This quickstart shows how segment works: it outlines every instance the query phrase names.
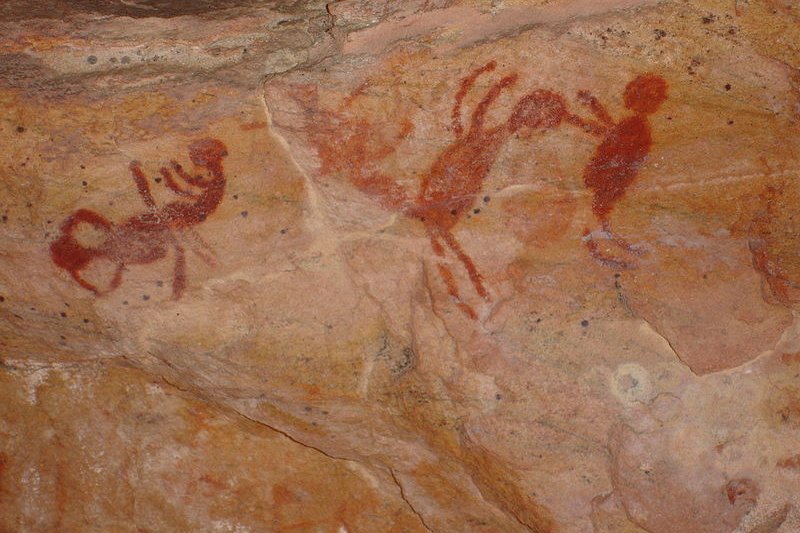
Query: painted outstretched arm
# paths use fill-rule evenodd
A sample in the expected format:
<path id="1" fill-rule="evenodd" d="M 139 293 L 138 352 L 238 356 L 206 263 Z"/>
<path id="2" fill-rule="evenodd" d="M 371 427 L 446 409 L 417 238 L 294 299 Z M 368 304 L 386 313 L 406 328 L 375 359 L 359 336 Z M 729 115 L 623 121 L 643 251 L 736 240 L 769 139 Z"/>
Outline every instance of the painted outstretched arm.
<path id="1" fill-rule="evenodd" d="M 565 118 L 567 122 L 580 128 L 587 132 L 599 137 L 604 137 L 610 128 L 614 127 L 616 124 L 604 106 L 588 91 L 582 90 L 577 93 L 578 100 L 590 110 L 597 120 L 589 120 L 574 114 L 568 113 Z"/>
<path id="2" fill-rule="evenodd" d="M 138 193 L 147 207 L 153 210 L 156 209 L 156 204 L 154 199 L 152 196 L 147 179 L 138 161 L 132 161 L 130 164 L 130 169 L 137 188 Z"/>
<path id="3" fill-rule="evenodd" d="M 614 127 L 615 122 L 603 105 L 599 101 L 597 98 L 588 91 L 582 90 L 577 93 L 578 100 L 584 105 L 588 107 L 590 110 L 601 123 L 607 127 Z"/>
<path id="4" fill-rule="evenodd" d="M 607 130 L 606 127 L 594 121 L 585 119 L 581 116 L 570 113 L 567 113 L 564 118 L 566 122 L 579 128 L 593 135 L 600 137 L 604 137 Z"/>
<path id="5" fill-rule="evenodd" d="M 461 80 L 461 85 L 454 98 L 454 105 L 451 114 L 451 119 L 453 131 L 456 138 L 462 137 L 463 132 L 463 126 L 461 122 L 461 106 L 466 95 L 472 87 L 479 76 L 483 73 L 493 71 L 496 67 L 496 61 L 490 61 L 485 65 L 475 70 L 468 76 Z M 475 118 L 473 115 L 473 123 Z"/>
<path id="6" fill-rule="evenodd" d="M 186 189 L 181 185 L 172 177 L 172 173 L 165 167 L 162 167 L 160 171 L 165 181 L 166 186 L 175 193 L 181 196 L 196 196 L 196 193 Z M 192 176 L 186 172 L 180 164 L 173 160 L 171 165 L 178 178 L 179 178 L 186 184 L 190 186 L 202 186 L 202 178 L 198 176 Z"/>

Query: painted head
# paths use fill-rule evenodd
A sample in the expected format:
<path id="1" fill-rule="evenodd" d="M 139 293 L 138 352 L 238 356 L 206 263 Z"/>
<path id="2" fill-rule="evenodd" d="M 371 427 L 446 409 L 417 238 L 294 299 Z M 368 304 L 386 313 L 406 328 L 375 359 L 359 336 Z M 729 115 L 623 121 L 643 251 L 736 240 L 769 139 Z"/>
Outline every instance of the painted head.
<path id="1" fill-rule="evenodd" d="M 538 89 L 522 97 L 517 103 L 508 121 L 509 130 L 513 133 L 523 127 L 534 129 L 546 129 L 558 126 L 566 115 L 566 107 L 562 97 L 558 94 L 548 90 Z"/>
<path id="2" fill-rule="evenodd" d="M 219 140 L 210 138 L 206 138 L 192 142 L 189 147 L 190 158 L 195 165 L 215 170 L 221 168 L 222 158 L 228 155 L 226 146 Z"/>
<path id="3" fill-rule="evenodd" d="M 623 96 L 625 107 L 641 114 L 650 114 L 656 111 L 667 98 L 667 82 L 661 76 L 649 73 L 638 76 L 626 86 Z"/>

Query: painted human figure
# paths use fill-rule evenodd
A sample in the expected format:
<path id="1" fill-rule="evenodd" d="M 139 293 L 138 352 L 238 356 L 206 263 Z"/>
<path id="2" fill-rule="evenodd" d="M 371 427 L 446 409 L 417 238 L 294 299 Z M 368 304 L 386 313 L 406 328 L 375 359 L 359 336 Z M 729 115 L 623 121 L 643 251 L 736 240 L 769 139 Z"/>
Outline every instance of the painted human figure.
<path id="1" fill-rule="evenodd" d="M 175 261 L 172 286 L 174 299 L 180 298 L 186 286 L 186 267 L 185 252 L 178 235 L 185 236 L 209 249 L 192 228 L 203 222 L 217 207 L 223 198 L 226 180 L 222 166 L 222 159 L 228 154 L 225 145 L 217 139 L 203 139 L 189 145 L 190 159 L 197 167 L 205 168 L 210 177 L 192 176 L 175 160 L 170 164 L 176 176 L 186 184 L 181 186 L 168 168 L 162 166 L 160 173 L 167 187 L 175 194 L 192 201 L 173 201 L 159 208 L 156 204 L 145 176 L 138 162 L 131 162 L 130 169 L 138 192 L 148 210 L 117 225 L 98 213 L 87 209 L 79 209 L 62 223 L 60 237 L 51 244 L 50 251 L 54 264 L 65 270 L 83 287 L 101 296 L 119 287 L 126 266 L 136 264 L 149 264 L 165 257 L 171 248 L 175 254 Z M 105 259 L 116 265 L 112 280 L 107 288 L 101 288 L 84 278 L 82 273 L 94 260 Z M 99 245 L 91 246 L 80 243 L 75 233 L 83 223 L 103 234 L 104 239 Z M 212 261 L 203 251 L 192 249 L 196 254 L 207 262 Z"/>
<path id="2" fill-rule="evenodd" d="M 768 184 L 759 196 L 759 208 L 749 225 L 748 231 L 749 235 L 748 246 L 751 254 L 753 267 L 762 277 L 768 291 L 767 300 L 772 300 L 784 306 L 792 306 L 800 301 L 800 285 L 792 277 L 784 264 L 783 258 L 774 250 L 777 239 L 773 234 L 774 220 L 777 214 L 777 207 L 784 192 L 783 187 L 778 184 Z"/>
<path id="3" fill-rule="evenodd" d="M 648 116 L 656 112 L 667 97 L 667 82 L 660 76 L 648 73 L 640 75 L 626 86 L 623 96 L 624 106 L 634 113 L 616 123 L 603 105 L 588 91 L 578 92 L 579 101 L 590 109 L 596 120 L 577 119 L 576 123 L 592 134 L 603 139 L 583 172 L 584 185 L 593 192 L 592 211 L 601 226 L 601 232 L 592 232 L 587 228 L 584 233 L 584 240 L 592 257 L 603 264 L 617 268 L 633 268 L 632 262 L 608 256 L 600 250 L 596 241 L 598 237 L 611 240 L 623 250 L 639 255 L 642 251 L 612 231 L 610 216 L 617 201 L 623 197 L 627 189 L 636 178 L 652 147 L 652 137 Z"/>
<path id="4" fill-rule="evenodd" d="M 367 149 L 368 127 L 363 121 L 354 121 L 350 126 L 355 132 L 344 141 L 338 136 L 339 144 L 325 146 L 329 141 L 324 141 L 320 150 L 323 172 L 335 170 L 345 172 L 353 185 L 388 209 L 421 221 L 425 228 L 435 254 L 444 260 L 448 249 L 462 263 L 477 294 L 488 301 L 489 295 L 482 278 L 472 259 L 459 243 L 452 231 L 475 201 L 505 142 L 523 128 L 542 130 L 554 128 L 566 119 L 573 122 L 578 119 L 568 114 L 562 97 L 551 91 L 540 89 L 529 92 L 517 101 L 508 119 L 498 125 L 486 126 L 486 114 L 502 92 L 514 86 L 519 78 L 516 74 L 509 74 L 493 84 L 473 110 L 467 128 L 462 124 L 461 111 L 462 102 L 481 74 L 492 71 L 496 68 L 496 63 L 491 61 L 483 66 L 474 70 L 461 81 L 451 113 L 452 129 L 455 138 L 438 156 L 422 179 L 418 193 L 412 198 L 395 179 L 375 168 L 374 160 L 391 152 L 391 148 L 385 147 L 376 151 Z M 441 260 L 437 265 L 439 273 L 456 305 L 470 318 L 477 319 L 477 314 L 473 307 L 462 299 L 455 277 L 447 262 Z M 338 117 L 336 123 L 347 122 Z"/>

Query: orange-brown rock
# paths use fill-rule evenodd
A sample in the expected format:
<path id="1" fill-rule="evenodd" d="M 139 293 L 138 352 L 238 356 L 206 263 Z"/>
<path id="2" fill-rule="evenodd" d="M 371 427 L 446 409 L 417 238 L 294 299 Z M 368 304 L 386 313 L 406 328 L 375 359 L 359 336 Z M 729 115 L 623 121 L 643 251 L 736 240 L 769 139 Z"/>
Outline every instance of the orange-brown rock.
<path id="1" fill-rule="evenodd" d="M 0 307 L 0 531 L 467 532 L 789 533 L 800 530 L 800 386 L 800 251 L 800 158 L 800 10 L 788 0 L 510 0 L 305 1 L 296 2 L 116 0 L 9 1 L 0 7 Z"/>

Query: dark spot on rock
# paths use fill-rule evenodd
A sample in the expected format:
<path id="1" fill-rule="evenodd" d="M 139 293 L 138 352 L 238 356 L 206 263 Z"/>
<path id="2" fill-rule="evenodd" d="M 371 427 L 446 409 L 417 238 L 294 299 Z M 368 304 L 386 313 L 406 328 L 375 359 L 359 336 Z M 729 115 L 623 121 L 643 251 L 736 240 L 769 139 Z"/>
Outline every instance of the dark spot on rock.
<path id="1" fill-rule="evenodd" d="M 454 209 L 450 211 L 450 213 L 452 216 L 456 216 L 457 214 L 457 210 Z"/>
<path id="2" fill-rule="evenodd" d="M 738 499 L 745 499 L 752 503 L 756 501 L 759 491 L 758 487 L 754 481 L 746 478 L 735 479 L 728 482 L 725 488 L 726 494 L 731 505 L 735 504 Z"/>
<path id="3" fill-rule="evenodd" d="M 732 120 L 728 120 L 727 123 L 729 125 L 733 125 L 734 123 L 734 121 Z"/>
<path id="4" fill-rule="evenodd" d="M 617 272 L 618 273 L 614 273 L 614 278 L 620 278 L 621 276 L 621 274 Z"/>
<path id="5" fill-rule="evenodd" d="M 142 298 L 144 301 L 148 301 L 150 298 L 150 296 L 146 294 L 142 296 Z"/>
<path id="6" fill-rule="evenodd" d="M 125 299 L 122 303 L 124 304 L 122 305 L 128 305 L 128 301 L 126 300 Z"/>
<path id="7" fill-rule="evenodd" d="M 708 16 L 704 16 L 701 20 L 703 24 L 709 24 L 714 21 L 714 16 L 710 14 Z"/>
<path id="8" fill-rule="evenodd" d="M 280 230 L 281 235 L 282 234 L 286 234 L 288 232 L 288 228 L 284 228 Z"/>
<path id="9" fill-rule="evenodd" d="M 83 319 L 83 323 L 87 324 L 91 321 L 89 319 L 85 318 Z"/>
<path id="10" fill-rule="evenodd" d="M 156 283 L 157 287 L 163 287 L 163 281 L 159 280 Z"/>
<path id="11" fill-rule="evenodd" d="M 247 218 L 248 214 L 248 211 L 243 211 L 239 214 L 244 218 Z"/>
<path id="12" fill-rule="evenodd" d="M 22 126 L 18 126 L 16 129 L 17 133 L 23 133 L 25 132 L 25 128 Z"/>
<path id="13" fill-rule="evenodd" d="M 62 318 L 66 318 L 67 316 L 68 315 L 64 312 L 61 312 L 60 315 Z"/>
<path id="14" fill-rule="evenodd" d="M 87 61 L 88 63 L 93 65 L 96 64 L 98 60 L 96 56 L 92 55 L 91 55 L 87 57 Z"/>
<path id="15" fill-rule="evenodd" d="M 2 214 L 1 220 L 2 218 L 2 222 L 7 222 L 8 220 L 8 216 L 4 214 L 3 216 Z"/>
<path id="16" fill-rule="evenodd" d="M 501 400 L 502 399 L 502 395 L 499 393 L 498 392 L 495 396 L 496 401 L 497 400 Z"/>
<path id="17" fill-rule="evenodd" d="M 732 87 L 730 83 L 729 83 L 724 86 L 724 87 L 726 91 L 732 90 L 731 89 Z"/>
<path id="18" fill-rule="evenodd" d="M 667 36 L 667 32 L 665 30 L 661 29 L 655 29 L 654 31 L 656 40 L 660 40 L 662 38 Z"/>
<path id="19" fill-rule="evenodd" d="M 475 208 L 473 211 L 473 213 L 477 215 L 478 214 L 479 214 L 481 210 L 479 208 Z"/>
<path id="20" fill-rule="evenodd" d="M 309 406 L 304 406 L 303 410 L 306 412 L 311 412 L 312 410 L 313 409 Z"/>
<path id="21" fill-rule="evenodd" d="M 585 319 L 583 321 L 582 319 L 581 323 L 580 323 L 582 327 L 588 327 L 589 325 L 589 321 Z"/>
<path id="22" fill-rule="evenodd" d="M 163 179 L 159 177 L 155 177 L 157 178 L 154 178 L 154 180 L 156 183 L 160 183 L 162 180 Z"/>
<path id="23" fill-rule="evenodd" d="M 84 187 L 88 185 L 88 182 L 84 180 L 83 182 L 82 180 L 82 186 L 84 186 Z"/>
<path id="24" fill-rule="evenodd" d="M 80 167 L 81 169 L 85 169 L 86 168 L 85 165 L 81 164 Z"/>
<path id="25" fill-rule="evenodd" d="M 238 200 L 238 196 L 239 195 L 235 194 L 233 195 L 233 199 Z"/>
<path id="26" fill-rule="evenodd" d="M 208 215 L 204 213 L 200 213 L 198 216 L 198 218 L 201 222 L 206 220 L 207 216 Z"/>
<path id="27" fill-rule="evenodd" d="M 1 295 L 0 296 L 0 303 L 4 302 L 5 301 L 5 297 Z"/>
<path id="28" fill-rule="evenodd" d="M 484 203 L 488 203 L 490 201 L 490 197 L 488 196 L 484 196 L 483 199 Z"/>

